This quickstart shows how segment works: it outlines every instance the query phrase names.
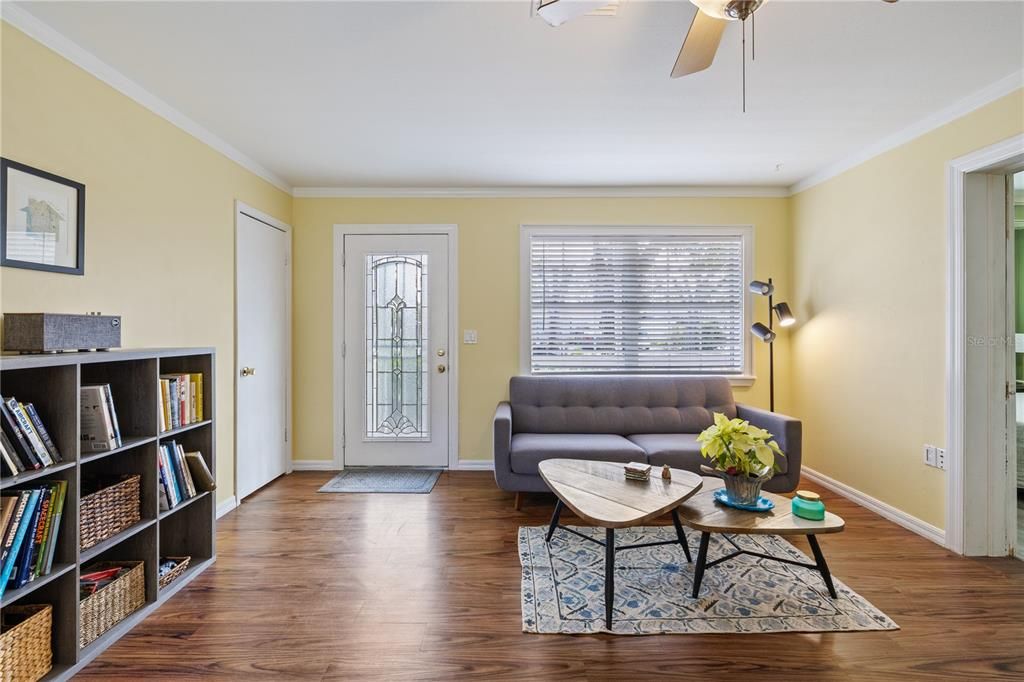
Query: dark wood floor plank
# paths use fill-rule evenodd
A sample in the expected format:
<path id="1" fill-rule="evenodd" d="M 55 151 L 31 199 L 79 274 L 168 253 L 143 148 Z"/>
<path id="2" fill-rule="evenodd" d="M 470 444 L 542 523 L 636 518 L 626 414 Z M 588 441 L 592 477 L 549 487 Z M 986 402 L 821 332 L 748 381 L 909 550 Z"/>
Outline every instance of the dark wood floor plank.
<path id="1" fill-rule="evenodd" d="M 892 617 L 903 630 L 886 632 L 748 635 L 694 635 L 641 637 L 528 635 L 521 632 L 517 530 L 520 525 L 546 525 L 554 501 L 550 495 L 527 495 L 521 512 L 514 511 L 512 495 L 498 491 L 490 474 L 476 471 L 444 474 L 430 495 L 352 495 L 316 493 L 330 474 L 309 472 L 289 475 L 257 493 L 218 523 L 218 562 L 84 670 L 81 677 L 108 680 L 212 679 L 397 680 L 643 680 L 689 676 L 723 680 L 751 674 L 762 679 L 829 680 L 1021 679 L 1024 665 L 1024 561 L 961 558 L 827 491 L 821 491 L 830 509 L 847 519 L 847 531 L 820 541 L 834 574 Z M 793 542 L 806 553 L 806 542 L 796 537 Z"/>

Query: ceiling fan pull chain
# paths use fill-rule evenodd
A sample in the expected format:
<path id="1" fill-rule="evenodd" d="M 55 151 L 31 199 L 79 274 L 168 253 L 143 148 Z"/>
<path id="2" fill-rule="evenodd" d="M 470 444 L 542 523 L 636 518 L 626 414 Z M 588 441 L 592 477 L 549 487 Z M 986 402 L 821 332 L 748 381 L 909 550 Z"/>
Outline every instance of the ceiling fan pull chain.
<path id="1" fill-rule="evenodd" d="M 746 48 L 745 50 L 746 42 L 746 21 L 745 19 L 741 21 L 742 29 L 742 39 L 741 48 L 742 54 L 741 58 L 742 70 L 742 112 L 745 113 L 746 109 L 746 89 L 745 66 Z"/>

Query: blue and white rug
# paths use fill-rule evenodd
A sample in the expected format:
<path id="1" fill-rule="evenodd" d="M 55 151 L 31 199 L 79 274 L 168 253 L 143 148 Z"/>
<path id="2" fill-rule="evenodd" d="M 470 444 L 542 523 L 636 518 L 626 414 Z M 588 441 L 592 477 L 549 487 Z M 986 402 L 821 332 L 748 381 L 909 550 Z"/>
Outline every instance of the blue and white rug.
<path id="1" fill-rule="evenodd" d="M 899 629 L 891 619 L 833 576 L 838 598 L 832 601 L 817 571 L 743 555 L 706 570 L 699 599 L 691 597 L 694 564 L 688 564 L 678 544 L 626 550 L 616 554 L 615 597 L 612 633 L 621 634 L 825 632 Z M 521 600 L 524 632 L 578 634 L 604 632 L 604 547 L 557 529 L 549 546 L 544 540 L 547 527 L 519 527 L 519 548 L 522 571 Z M 739 547 L 804 562 L 814 562 L 779 536 L 743 536 L 732 536 Z M 676 539 L 673 526 L 628 528 L 615 531 L 615 544 L 634 544 Z M 734 550 L 723 538 L 712 534 L 708 557 L 709 561 Z M 578 531 L 603 541 L 603 528 L 575 527 Z M 687 536 L 695 560 L 699 533 L 689 530 Z"/>
<path id="2" fill-rule="evenodd" d="M 339 473 L 320 489 L 319 492 L 336 493 L 404 493 L 423 494 L 431 492 L 438 479 L 441 472 L 435 469 L 408 469 L 388 467 L 362 468 L 347 469 Z"/>

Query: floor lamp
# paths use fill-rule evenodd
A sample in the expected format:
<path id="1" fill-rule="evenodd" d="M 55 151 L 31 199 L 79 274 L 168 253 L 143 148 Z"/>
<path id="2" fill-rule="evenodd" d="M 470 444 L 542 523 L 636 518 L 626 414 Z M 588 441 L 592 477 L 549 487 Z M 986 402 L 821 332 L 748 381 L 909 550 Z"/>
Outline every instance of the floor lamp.
<path id="1" fill-rule="evenodd" d="M 763 296 L 767 296 L 769 308 L 768 326 L 756 321 L 751 328 L 751 333 L 769 345 L 769 352 L 770 410 L 774 412 L 775 408 L 774 389 L 774 348 L 773 343 L 777 336 L 774 330 L 774 318 L 777 317 L 780 327 L 787 327 L 795 323 L 795 319 L 790 308 L 786 302 L 775 304 L 773 300 L 774 286 L 771 277 L 767 282 L 757 281 L 750 282 L 749 289 L 752 293 Z"/>

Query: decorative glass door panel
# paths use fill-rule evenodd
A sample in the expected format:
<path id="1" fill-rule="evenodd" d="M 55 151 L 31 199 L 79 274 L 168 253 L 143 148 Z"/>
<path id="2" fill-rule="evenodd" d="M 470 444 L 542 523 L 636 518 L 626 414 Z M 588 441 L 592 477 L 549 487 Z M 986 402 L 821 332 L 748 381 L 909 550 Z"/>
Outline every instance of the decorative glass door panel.
<path id="1" fill-rule="evenodd" d="M 336 340 L 343 354 L 340 405 L 343 435 L 344 466 L 446 466 L 449 461 L 449 398 L 448 297 L 449 293 L 448 236 L 444 234 L 345 234 L 340 241 L 342 276 L 336 280 L 336 294 L 343 303 L 342 338 Z"/>
<path id="2" fill-rule="evenodd" d="M 402 254 L 370 254 L 365 257 L 366 283 L 366 413 L 365 439 L 379 439 L 430 440 L 429 406 L 428 323 L 428 253 Z"/>

